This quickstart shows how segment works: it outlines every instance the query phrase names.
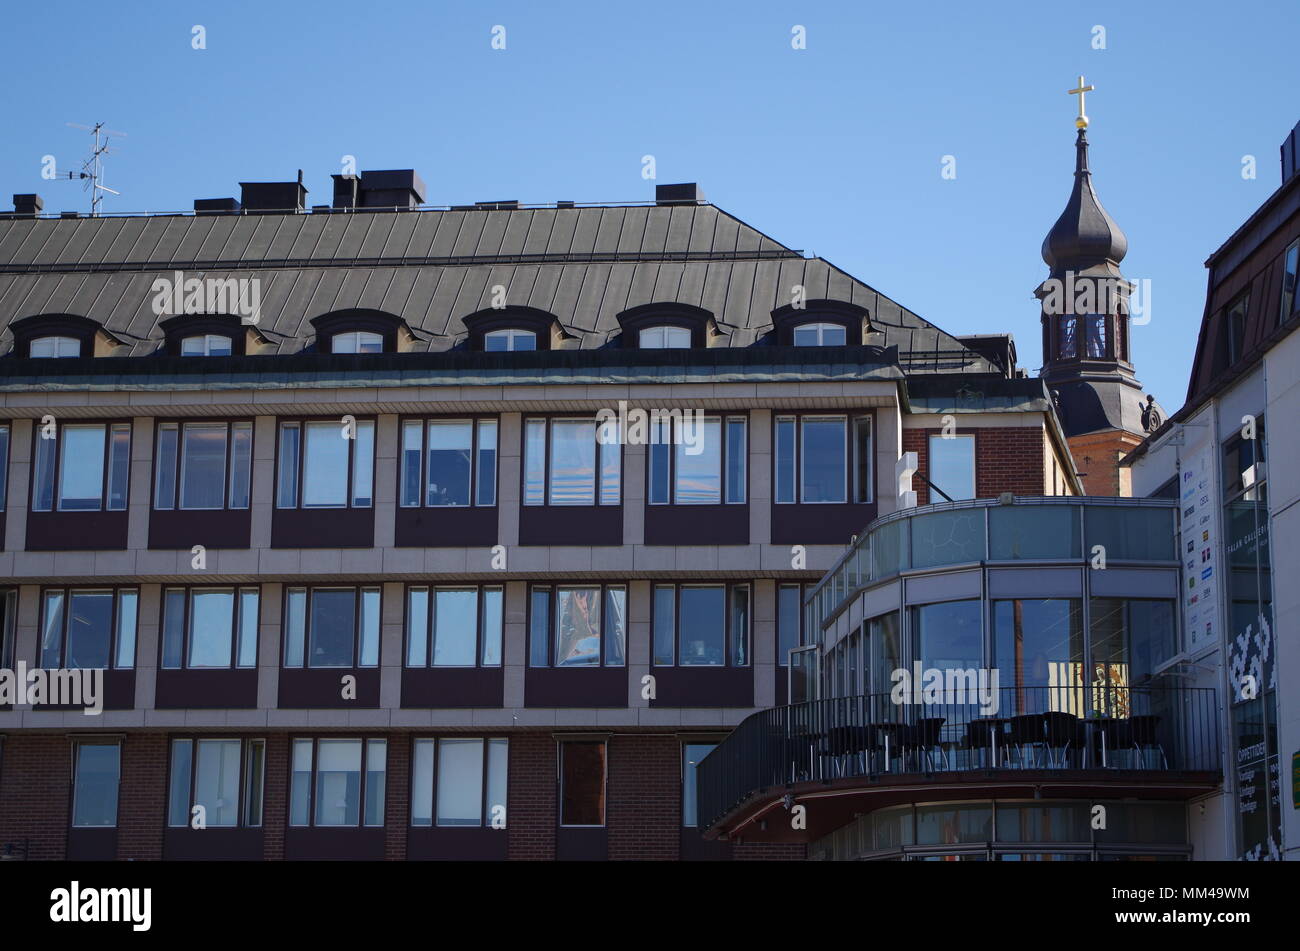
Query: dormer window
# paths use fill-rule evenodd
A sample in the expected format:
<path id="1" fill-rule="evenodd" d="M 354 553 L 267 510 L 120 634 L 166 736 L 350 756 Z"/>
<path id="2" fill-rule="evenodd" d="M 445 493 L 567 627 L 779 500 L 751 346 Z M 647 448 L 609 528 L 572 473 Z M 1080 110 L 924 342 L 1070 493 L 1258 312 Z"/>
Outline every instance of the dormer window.
<path id="1" fill-rule="evenodd" d="M 639 330 L 639 349 L 689 349 L 692 345 L 692 335 L 691 330 L 681 327 L 664 325 Z"/>
<path id="2" fill-rule="evenodd" d="M 794 346 L 846 346 L 846 330 L 843 325 L 818 322 L 802 324 L 794 328 L 793 335 Z"/>
<path id="3" fill-rule="evenodd" d="M 369 332 L 346 332 L 333 335 L 331 353 L 340 354 L 383 353 L 383 338 L 380 334 Z"/>
<path id="4" fill-rule="evenodd" d="M 60 336 L 46 336 L 31 340 L 29 356 L 33 358 L 75 358 L 81 356 L 81 341 L 72 337 Z"/>
<path id="5" fill-rule="evenodd" d="M 233 343 L 231 337 L 215 334 L 200 334 L 183 338 L 181 345 L 181 356 L 230 356 L 233 351 Z"/>
<path id="6" fill-rule="evenodd" d="M 484 350 L 488 352 L 499 352 L 532 351 L 537 349 L 537 335 L 533 331 L 510 328 L 487 332 L 484 336 Z"/>

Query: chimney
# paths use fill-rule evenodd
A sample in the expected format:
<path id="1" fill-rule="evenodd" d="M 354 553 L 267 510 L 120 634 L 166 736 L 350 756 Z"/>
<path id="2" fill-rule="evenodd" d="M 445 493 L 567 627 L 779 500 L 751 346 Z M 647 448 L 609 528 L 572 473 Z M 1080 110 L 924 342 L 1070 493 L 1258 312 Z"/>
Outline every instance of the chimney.
<path id="1" fill-rule="evenodd" d="M 363 171 L 359 180 L 360 192 L 359 206 L 365 208 L 388 208 L 411 209 L 423 204 L 426 191 L 425 183 L 413 169 Z M 336 195 L 339 186 L 336 180 Z"/>
<path id="2" fill-rule="evenodd" d="M 300 173 L 299 181 L 262 183 L 241 182 L 241 203 L 245 213 L 300 213 L 304 210 L 307 191 L 302 182 Z"/>
<path id="3" fill-rule="evenodd" d="M 352 209 L 358 206 L 361 189 L 361 176 L 336 174 L 331 176 L 333 181 L 333 188 L 332 209 Z"/>
<path id="4" fill-rule="evenodd" d="M 197 215 L 237 214 L 241 208 L 240 203 L 232 197 L 224 198 L 200 199 L 194 200 L 194 210 Z"/>
<path id="5" fill-rule="evenodd" d="M 43 210 L 43 201 L 38 194 L 13 194 L 14 208 L 14 217 L 36 218 Z"/>
<path id="6" fill-rule="evenodd" d="M 703 204 L 705 199 L 701 187 L 696 183 L 681 183 L 677 184 L 656 185 L 656 205 Z"/>
<path id="7" fill-rule="evenodd" d="M 1300 123 L 1297 124 L 1288 134 L 1281 147 L 1282 180 L 1284 184 L 1297 174 L 1298 159 L 1300 159 Z"/>

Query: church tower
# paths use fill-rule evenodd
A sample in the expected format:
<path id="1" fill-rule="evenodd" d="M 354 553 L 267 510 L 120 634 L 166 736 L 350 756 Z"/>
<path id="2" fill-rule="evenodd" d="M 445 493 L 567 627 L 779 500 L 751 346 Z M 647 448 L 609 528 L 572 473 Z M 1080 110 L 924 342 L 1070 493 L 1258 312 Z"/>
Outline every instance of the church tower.
<path id="1" fill-rule="evenodd" d="M 1041 375 L 1055 402 L 1087 495 L 1128 495 L 1127 470 L 1119 469 L 1119 460 L 1160 424 L 1164 414 L 1151 396 L 1145 395 L 1135 375 L 1130 348 L 1130 295 L 1134 287 L 1123 276 L 1119 266 L 1127 252 L 1127 238 L 1098 200 L 1091 179 L 1083 95 L 1093 87 L 1080 85 L 1070 93 L 1079 95 L 1074 182 L 1068 204 L 1043 241 L 1042 256 L 1049 268 L 1049 276 L 1034 292 L 1041 303 L 1043 366 Z"/>

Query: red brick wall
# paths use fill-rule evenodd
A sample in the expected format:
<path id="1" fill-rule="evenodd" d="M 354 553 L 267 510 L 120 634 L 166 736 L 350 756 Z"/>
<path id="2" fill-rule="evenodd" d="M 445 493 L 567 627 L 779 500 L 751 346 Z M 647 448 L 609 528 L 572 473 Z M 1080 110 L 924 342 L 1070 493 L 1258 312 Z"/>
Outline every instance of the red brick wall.
<path id="1" fill-rule="evenodd" d="M 167 739 L 164 734 L 127 734 L 122 743 L 119 794 L 117 851 L 119 860 L 149 861 L 162 859 L 163 834 L 166 819 L 167 777 Z"/>
<path id="2" fill-rule="evenodd" d="M 388 736 L 386 759 L 385 859 L 392 861 L 405 861 L 407 849 L 407 832 L 410 824 L 409 803 L 409 792 L 410 788 L 409 771 L 411 739 L 404 735 Z"/>
<path id="3" fill-rule="evenodd" d="M 1006 427 L 961 429 L 959 417 L 957 433 L 974 434 L 976 443 L 976 494 L 978 498 L 994 498 L 1004 492 L 1011 492 L 1017 495 L 1041 495 L 1045 492 L 1044 451 L 1046 436 L 1041 427 Z M 903 429 L 903 452 L 914 451 L 918 454 L 918 472 L 928 477 L 928 436 L 941 434 L 942 429 Z M 914 482 L 918 505 L 944 500 L 936 494 L 931 500 L 928 486 L 918 478 Z"/>
<path id="4" fill-rule="evenodd" d="M 806 859 L 807 846 L 796 843 L 763 843 L 738 843 L 734 846 L 733 859 L 737 861 L 802 861 Z"/>
<path id="5" fill-rule="evenodd" d="M 548 735 L 519 734 L 510 738 L 507 825 L 509 838 L 508 857 L 512 860 L 553 860 L 555 856 L 555 839 L 557 823 L 557 785 L 556 740 Z"/>
<path id="6" fill-rule="evenodd" d="M 32 860 L 52 860 L 65 858 L 70 815 L 71 771 L 71 743 L 64 735 L 16 735 L 12 733 L 3 739 L 0 751 L 0 848 L 7 842 L 19 846 L 28 839 L 28 858 Z"/>
<path id="7" fill-rule="evenodd" d="M 287 823 L 290 742 L 286 735 L 269 735 L 267 739 L 266 754 L 263 829 L 263 854 L 265 861 L 284 860 L 285 834 Z"/>
<path id="8" fill-rule="evenodd" d="M 643 737 L 615 736 L 609 740 L 608 808 L 607 813 L 609 859 L 614 860 L 675 860 L 679 857 L 681 816 L 681 745 L 675 737 L 647 736 Z"/>

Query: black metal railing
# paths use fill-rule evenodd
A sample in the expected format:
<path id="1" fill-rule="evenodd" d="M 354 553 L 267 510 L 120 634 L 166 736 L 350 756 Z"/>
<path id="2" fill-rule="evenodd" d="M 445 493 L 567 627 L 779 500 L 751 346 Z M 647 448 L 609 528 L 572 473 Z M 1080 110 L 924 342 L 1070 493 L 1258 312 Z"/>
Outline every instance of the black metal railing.
<path id="1" fill-rule="evenodd" d="M 954 771 L 998 769 L 1058 769 L 1124 771 L 1219 772 L 1221 768 L 1216 693 L 1213 688 L 1096 686 L 1050 687 L 1002 687 L 979 694 L 974 684 L 896 697 L 888 693 L 819 700 L 765 710 L 747 718 L 697 766 L 697 799 L 701 829 L 707 829 L 756 792 L 800 783 L 918 773 L 941 780 Z"/>

